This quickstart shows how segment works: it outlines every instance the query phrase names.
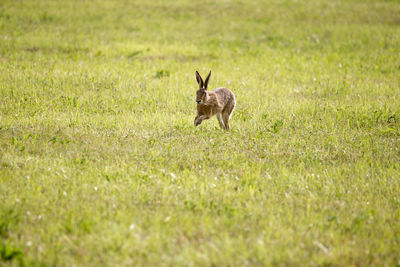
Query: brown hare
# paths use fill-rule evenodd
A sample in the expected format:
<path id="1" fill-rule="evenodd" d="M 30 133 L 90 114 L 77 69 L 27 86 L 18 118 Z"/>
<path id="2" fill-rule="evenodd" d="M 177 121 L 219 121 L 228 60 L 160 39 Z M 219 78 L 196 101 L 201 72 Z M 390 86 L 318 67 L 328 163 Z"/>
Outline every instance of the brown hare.
<path id="1" fill-rule="evenodd" d="M 216 115 L 219 122 L 221 128 L 228 131 L 230 128 L 229 121 L 236 104 L 236 100 L 233 92 L 226 88 L 219 88 L 212 91 L 207 91 L 208 84 L 211 74 L 211 70 L 204 82 L 197 70 L 196 72 L 196 78 L 199 85 L 199 89 L 196 93 L 197 115 L 194 121 L 195 126 L 199 125 L 203 120 L 208 119 L 215 115 Z"/>

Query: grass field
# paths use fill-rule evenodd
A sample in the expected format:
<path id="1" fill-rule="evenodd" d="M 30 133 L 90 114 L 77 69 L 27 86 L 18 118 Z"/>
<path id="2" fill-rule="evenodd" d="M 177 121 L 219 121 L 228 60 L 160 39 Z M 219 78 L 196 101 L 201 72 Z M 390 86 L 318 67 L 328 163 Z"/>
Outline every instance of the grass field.
<path id="1" fill-rule="evenodd" d="M 400 266 L 400 1 L 369 0 L 198 1 L 128 1 L 106 0 L 102 1 L 0 0 L 0 265 L 25 266 Z M 237 106 L 232 118 L 230 133 L 221 130 L 215 117 L 194 128 L 196 79 L 195 69 L 204 76 L 212 69 L 210 88 L 226 86 L 236 94 Z"/>

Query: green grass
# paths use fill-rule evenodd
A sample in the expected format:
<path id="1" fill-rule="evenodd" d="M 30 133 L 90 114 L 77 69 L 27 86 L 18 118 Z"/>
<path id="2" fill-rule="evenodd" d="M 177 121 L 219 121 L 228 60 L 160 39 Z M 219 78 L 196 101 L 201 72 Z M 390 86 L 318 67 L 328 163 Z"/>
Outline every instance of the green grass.
<path id="1" fill-rule="evenodd" d="M 296 266 L 303 265 L 350 266 L 396 266 L 400 264 L 400 7 L 399 1 L 322 0 L 298 1 L 143 1 L 33 1 L 0 0 L 0 265 L 51 266 Z M 215 117 L 194 128 L 196 79 L 195 69 L 204 75 L 212 69 L 210 88 L 226 86 L 236 94 L 237 106 L 231 121 L 232 130 L 228 133 L 221 130 Z"/>

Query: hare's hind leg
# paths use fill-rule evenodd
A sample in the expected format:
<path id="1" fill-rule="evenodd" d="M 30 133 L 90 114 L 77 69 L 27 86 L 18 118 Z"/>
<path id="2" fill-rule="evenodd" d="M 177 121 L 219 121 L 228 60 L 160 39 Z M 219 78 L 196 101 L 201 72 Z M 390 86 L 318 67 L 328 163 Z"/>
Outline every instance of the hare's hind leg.
<path id="1" fill-rule="evenodd" d="M 225 127 L 222 115 L 221 113 L 217 113 L 216 116 L 218 120 L 219 124 L 222 129 L 225 129 Z"/>
<path id="2" fill-rule="evenodd" d="M 228 131 L 230 130 L 229 120 L 230 118 L 230 114 L 226 112 L 222 114 L 223 119 L 225 127 L 224 129 Z"/>
<path id="3" fill-rule="evenodd" d="M 225 126 L 225 130 L 229 131 L 230 129 L 229 121 L 231 117 L 233 111 L 235 107 L 235 104 L 227 106 L 223 111 L 222 114 L 223 121 Z"/>

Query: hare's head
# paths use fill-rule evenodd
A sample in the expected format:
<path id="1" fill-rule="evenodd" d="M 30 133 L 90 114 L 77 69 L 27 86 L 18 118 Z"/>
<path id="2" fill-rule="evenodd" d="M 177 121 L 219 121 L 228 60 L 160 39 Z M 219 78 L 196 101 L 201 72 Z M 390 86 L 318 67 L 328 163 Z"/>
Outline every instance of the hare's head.
<path id="1" fill-rule="evenodd" d="M 207 89 L 209 80 L 211 75 L 211 70 L 210 72 L 206 78 L 204 82 L 197 70 L 196 73 L 196 79 L 199 85 L 199 88 L 196 93 L 196 102 L 198 105 L 206 102 L 209 96 Z"/>

